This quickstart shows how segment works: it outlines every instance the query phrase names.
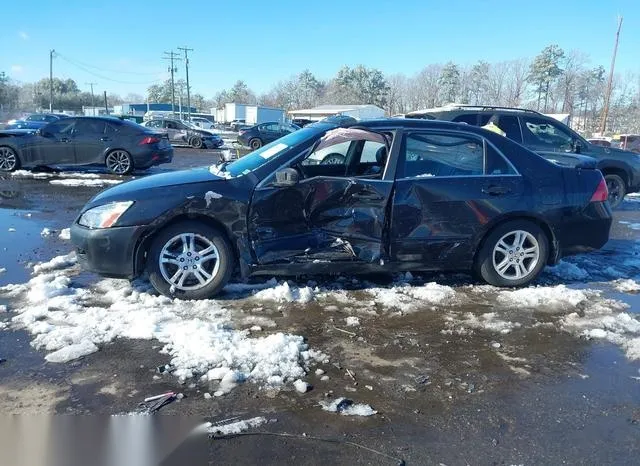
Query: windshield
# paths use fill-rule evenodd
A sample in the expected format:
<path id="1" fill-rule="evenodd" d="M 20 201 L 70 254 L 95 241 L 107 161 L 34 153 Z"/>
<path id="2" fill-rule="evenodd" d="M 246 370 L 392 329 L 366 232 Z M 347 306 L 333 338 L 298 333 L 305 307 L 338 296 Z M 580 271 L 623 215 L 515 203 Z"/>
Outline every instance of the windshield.
<path id="1" fill-rule="evenodd" d="M 289 148 L 316 137 L 325 131 L 330 128 L 324 125 L 317 127 L 307 127 L 289 134 L 251 153 L 227 165 L 220 168 L 214 165 L 209 170 L 214 174 L 225 177 L 236 177 L 250 172 L 255 170 L 274 157 L 281 155 Z"/>

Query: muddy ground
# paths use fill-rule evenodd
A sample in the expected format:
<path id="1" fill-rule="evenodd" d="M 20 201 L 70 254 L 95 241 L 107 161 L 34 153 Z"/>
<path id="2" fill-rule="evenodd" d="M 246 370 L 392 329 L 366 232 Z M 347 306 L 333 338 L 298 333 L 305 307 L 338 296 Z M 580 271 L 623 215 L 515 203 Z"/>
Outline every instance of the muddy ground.
<path id="1" fill-rule="evenodd" d="M 303 336 L 310 346 L 328 355 L 329 363 L 315 365 L 306 379 L 314 388 L 302 395 L 289 386 L 276 391 L 251 383 L 242 384 L 223 397 L 204 398 L 215 387 L 158 373 L 156 369 L 170 360 L 155 340 L 116 339 L 96 352 L 71 362 L 58 364 L 45 361 L 46 352 L 33 349 L 31 334 L 11 324 L 13 301 L 0 297 L 0 304 L 9 307 L 0 317 L 7 325 L 0 337 L 0 401 L 0 412 L 7 414 L 126 414 L 135 412 L 144 396 L 174 390 L 186 397 L 163 408 L 158 416 L 185 416 L 197 421 L 262 416 L 272 421 L 250 432 L 259 434 L 212 440 L 203 436 L 187 441 L 166 457 L 163 464 L 183 464 L 188 455 L 201 448 L 200 461 L 221 464 L 397 464 L 401 458 L 408 464 L 636 464 L 640 453 L 640 362 L 629 357 L 621 346 L 607 340 L 586 338 L 554 327 L 556 310 L 546 311 L 544 305 L 510 319 L 518 324 L 506 333 L 479 327 L 462 331 L 447 318 L 492 309 L 504 314 L 512 312 L 513 304 L 495 307 L 498 294 L 478 292 L 470 276 L 419 276 L 423 282 L 435 281 L 455 289 L 457 301 L 439 306 L 426 305 L 409 313 L 386 309 L 366 294 L 369 286 L 386 288 L 395 277 L 367 277 L 353 285 L 347 300 L 329 298 L 307 302 L 257 303 L 245 297 L 223 296 L 220 302 L 240 317 L 254 316 L 274 322 L 277 330 Z M 40 236 L 44 227 L 57 232 L 69 226 L 84 203 L 105 186 L 64 186 L 49 184 L 50 178 L 37 179 L 5 176 L 0 181 L 0 266 L 7 269 L 0 276 L 0 286 L 28 281 L 31 265 L 71 251 L 70 243 L 56 235 Z M 590 273 L 589 279 L 545 273 L 538 284 L 553 287 L 567 282 L 571 289 L 598 288 L 608 298 L 628 304 L 628 314 L 637 316 L 640 302 L 636 294 L 617 290 L 598 272 L 616 266 L 629 279 L 640 274 L 635 264 L 622 266 L 640 238 L 633 226 L 640 221 L 640 203 L 631 198 L 616 212 L 611 241 L 604 250 L 571 262 Z M 378 413 L 371 417 L 345 416 L 321 410 L 319 402 L 342 396 L 371 405 Z M 208 164 L 220 157 L 218 152 L 185 150 L 177 150 L 174 163 L 151 169 L 153 173 Z M 73 279 L 90 287 L 99 278 L 78 270 Z M 345 326 L 345 317 L 359 315 L 359 326 Z M 328 381 L 313 373 L 315 368 L 323 368 Z M 294 437 L 279 437 L 263 433 L 289 433 Z M 98 171 L 101 180 L 113 178 Z"/>

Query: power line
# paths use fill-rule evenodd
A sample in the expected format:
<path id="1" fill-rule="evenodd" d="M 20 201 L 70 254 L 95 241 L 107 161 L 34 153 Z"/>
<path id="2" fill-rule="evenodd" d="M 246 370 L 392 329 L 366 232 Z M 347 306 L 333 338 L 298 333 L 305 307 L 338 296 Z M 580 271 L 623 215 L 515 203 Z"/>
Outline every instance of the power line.
<path id="1" fill-rule="evenodd" d="M 61 58 L 65 61 L 90 74 L 101 79 L 122 84 L 142 85 L 146 85 L 155 83 L 163 81 L 162 79 L 158 79 L 151 81 L 138 82 L 128 81 L 124 81 L 112 78 L 96 73 L 93 71 L 86 68 L 82 65 L 75 63 L 67 58 L 56 53 L 56 57 Z"/>
<path id="2" fill-rule="evenodd" d="M 88 64 L 74 58 L 68 57 L 63 56 L 67 61 L 74 62 L 80 65 L 85 67 L 90 68 L 109 73 L 115 73 L 137 75 L 142 75 L 140 76 L 149 75 L 157 75 L 157 72 L 141 72 L 122 70 L 116 70 L 104 68 L 93 65 Z M 61 54 L 58 53 L 56 54 L 62 56 Z"/>

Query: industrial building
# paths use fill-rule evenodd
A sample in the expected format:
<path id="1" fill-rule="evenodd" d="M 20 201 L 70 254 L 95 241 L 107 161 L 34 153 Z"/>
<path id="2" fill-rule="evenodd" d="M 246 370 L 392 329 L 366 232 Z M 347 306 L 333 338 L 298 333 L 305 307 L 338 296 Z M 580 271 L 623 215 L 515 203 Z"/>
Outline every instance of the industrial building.
<path id="1" fill-rule="evenodd" d="M 361 120 L 366 119 L 381 118 L 385 116 L 385 111 L 381 108 L 375 105 L 369 104 L 364 105 L 322 105 L 312 108 L 289 111 L 288 113 L 291 119 L 315 121 L 319 121 L 325 118 L 338 115 L 350 116 Z"/>

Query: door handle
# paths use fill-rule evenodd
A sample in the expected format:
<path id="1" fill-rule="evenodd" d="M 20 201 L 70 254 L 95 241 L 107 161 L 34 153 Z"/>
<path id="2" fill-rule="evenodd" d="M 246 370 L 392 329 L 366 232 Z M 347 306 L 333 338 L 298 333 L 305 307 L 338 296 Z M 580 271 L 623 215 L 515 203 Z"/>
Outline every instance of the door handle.
<path id="1" fill-rule="evenodd" d="M 68 138 L 62 138 L 61 137 L 60 142 L 66 143 L 70 142 L 70 139 Z"/>
<path id="2" fill-rule="evenodd" d="M 100 140 L 104 142 L 109 141 L 112 139 L 108 137 L 101 137 Z"/>
<path id="3" fill-rule="evenodd" d="M 482 193 L 487 194 L 494 196 L 504 195 L 510 193 L 511 189 L 507 187 L 503 186 L 497 186 L 493 185 L 485 188 L 482 188 Z"/>
<path id="4" fill-rule="evenodd" d="M 378 194 L 373 192 L 368 192 L 364 191 L 366 192 L 360 192 L 352 194 L 352 198 L 361 200 L 376 201 L 383 200 L 384 198 Z"/>

